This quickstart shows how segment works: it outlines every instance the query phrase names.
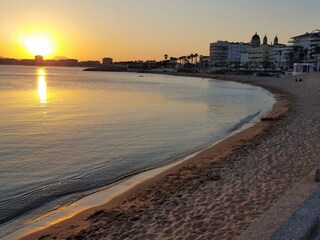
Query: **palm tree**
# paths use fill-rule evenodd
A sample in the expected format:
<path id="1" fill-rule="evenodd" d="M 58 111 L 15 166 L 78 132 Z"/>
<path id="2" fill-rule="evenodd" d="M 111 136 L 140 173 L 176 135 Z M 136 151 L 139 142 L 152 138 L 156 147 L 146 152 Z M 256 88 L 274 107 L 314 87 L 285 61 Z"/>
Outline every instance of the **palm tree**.
<path id="1" fill-rule="evenodd" d="M 308 52 L 309 54 L 309 49 L 307 48 L 306 47 L 303 51 L 304 55 L 304 58 L 309 56 L 309 55 Z M 309 60 L 308 58 L 307 61 Z"/>
<path id="2" fill-rule="evenodd" d="M 193 53 L 189 56 L 191 56 L 191 63 L 193 64 L 194 63 L 194 59 L 195 55 Z"/>
<path id="3" fill-rule="evenodd" d="M 320 45 L 315 45 L 312 50 L 311 50 L 309 54 L 310 58 L 314 58 L 314 55 L 318 56 L 319 54 L 320 56 Z"/>
<path id="4" fill-rule="evenodd" d="M 301 46 L 295 46 L 294 45 L 293 50 L 295 57 L 295 61 L 300 62 L 302 62 L 304 60 L 306 53 L 307 55 L 306 49 L 305 49 Z"/>
<path id="5" fill-rule="evenodd" d="M 192 59 L 191 58 L 191 55 L 189 55 L 185 58 L 188 60 Z"/>
<path id="6" fill-rule="evenodd" d="M 197 59 L 199 55 L 198 54 L 197 52 L 195 55 L 194 53 L 195 60 L 195 64 L 197 64 L 197 60 L 199 59 Z"/>
<path id="7" fill-rule="evenodd" d="M 188 57 L 187 56 L 183 56 L 183 61 L 185 64 L 188 60 Z"/>
<path id="8" fill-rule="evenodd" d="M 313 52 L 316 54 L 320 54 L 320 45 L 316 45 L 315 47 L 314 45 Z"/>
<path id="9" fill-rule="evenodd" d="M 177 61 L 179 59 L 175 57 L 170 57 L 170 61 Z"/>
<path id="10" fill-rule="evenodd" d="M 290 51 L 287 55 L 289 56 L 287 56 L 288 58 L 290 67 L 292 67 L 294 63 L 294 51 Z"/>

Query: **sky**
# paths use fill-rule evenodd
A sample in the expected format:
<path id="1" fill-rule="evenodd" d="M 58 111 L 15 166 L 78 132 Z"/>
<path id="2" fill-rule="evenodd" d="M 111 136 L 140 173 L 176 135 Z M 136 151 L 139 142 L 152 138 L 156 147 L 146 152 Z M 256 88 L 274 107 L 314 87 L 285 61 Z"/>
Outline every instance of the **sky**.
<path id="1" fill-rule="evenodd" d="M 41 44 L 50 45 L 50 51 L 45 58 L 63 57 L 84 60 L 100 60 L 104 57 L 112 57 L 115 61 L 136 60 L 161 60 L 165 54 L 176 57 L 196 53 L 200 55 L 209 55 L 209 43 L 219 40 L 249 42 L 252 36 L 257 31 L 261 38 L 266 34 L 270 43 L 277 34 L 281 43 L 287 43 L 291 37 L 315 30 L 320 28 L 320 0 L 208 0 L 0 0 L 1 25 L 0 32 L 0 57 L 32 58 Z M 46 40 L 37 42 L 38 38 Z M 31 51 L 31 47 L 37 49 Z M 29 43 L 25 44 L 27 38 Z"/>

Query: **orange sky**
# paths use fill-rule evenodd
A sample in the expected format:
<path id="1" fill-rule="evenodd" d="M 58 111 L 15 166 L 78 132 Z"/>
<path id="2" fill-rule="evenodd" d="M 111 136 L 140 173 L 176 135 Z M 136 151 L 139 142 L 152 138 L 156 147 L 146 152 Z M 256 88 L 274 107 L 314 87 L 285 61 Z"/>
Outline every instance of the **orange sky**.
<path id="1" fill-rule="evenodd" d="M 277 33 L 281 42 L 286 43 L 290 37 L 320 28 L 318 24 L 320 19 L 318 12 L 320 8 L 320 0 L 308 0 L 308 4 L 295 0 L 241 0 L 160 0 L 57 0 L 1 0 L 1 15 L 2 21 L 0 32 L 0 56 L 4 57 L 25 58 L 32 58 L 32 54 L 21 41 L 22 38 L 31 38 L 35 36 L 41 36 L 51 41 L 55 51 L 45 57 L 50 58 L 60 56 L 82 60 L 99 60 L 103 57 L 108 56 L 113 57 L 116 61 L 125 60 L 141 60 L 162 59 L 165 52 L 170 56 L 178 56 L 194 53 L 208 55 L 209 43 L 218 40 L 243 41 L 248 42 L 253 34 L 257 32 L 261 35 L 267 34 L 271 42 Z"/>

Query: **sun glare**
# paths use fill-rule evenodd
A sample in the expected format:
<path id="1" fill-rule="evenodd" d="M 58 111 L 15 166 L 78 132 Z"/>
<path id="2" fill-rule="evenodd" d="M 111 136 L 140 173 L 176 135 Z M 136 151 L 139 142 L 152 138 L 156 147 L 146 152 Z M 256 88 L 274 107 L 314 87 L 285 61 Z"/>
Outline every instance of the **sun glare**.
<path id="1" fill-rule="evenodd" d="M 51 57 L 54 52 L 54 43 L 52 39 L 50 37 L 46 36 L 40 36 L 38 35 L 32 36 L 20 35 L 18 39 L 19 44 L 20 44 L 26 53 L 31 56 L 40 55 L 44 56 L 45 57 Z"/>

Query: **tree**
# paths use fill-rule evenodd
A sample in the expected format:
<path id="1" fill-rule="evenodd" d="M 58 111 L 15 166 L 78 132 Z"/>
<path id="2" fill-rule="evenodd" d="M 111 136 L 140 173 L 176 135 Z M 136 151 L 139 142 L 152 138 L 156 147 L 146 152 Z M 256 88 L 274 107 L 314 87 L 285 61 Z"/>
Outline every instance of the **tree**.
<path id="1" fill-rule="evenodd" d="M 168 58 L 168 54 L 165 54 L 164 57 L 166 61 Z"/>
<path id="2" fill-rule="evenodd" d="M 313 50 L 314 54 L 320 55 L 320 45 L 315 45 L 317 46 L 314 46 Z"/>
<path id="3" fill-rule="evenodd" d="M 295 46 L 293 47 L 294 57 L 294 61 L 299 62 L 299 63 L 303 61 L 305 57 L 306 53 L 304 48 L 301 46 Z"/>
<path id="4" fill-rule="evenodd" d="M 175 57 L 170 57 L 170 61 L 177 61 L 179 59 Z"/>
<path id="5" fill-rule="evenodd" d="M 185 56 L 180 56 L 178 59 L 178 60 L 180 64 L 181 66 L 182 64 L 183 59 L 184 61 Z"/>
<path id="6" fill-rule="evenodd" d="M 304 59 L 310 55 L 307 53 L 309 53 L 309 49 L 308 48 L 304 48 L 303 51 Z"/>
<path id="7" fill-rule="evenodd" d="M 195 63 L 196 65 L 198 60 L 199 59 L 197 59 L 199 55 L 198 54 L 197 52 L 195 55 L 194 53 Z"/>
<path id="8" fill-rule="evenodd" d="M 320 45 L 315 45 L 311 51 L 310 51 L 309 55 L 311 59 L 313 59 L 318 56 L 320 55 Z"/>
<path id="9" fill-rule="evenodd" d="M 188 61 L 191 60 L 191 55 L 188 55 L 186 58 Z"/>
<path id="10" fill-rule="evenodd" d="M 291 51 L 290 52 L 286 54 L 286 59 L 288 63 L 289 61 L 289 66 L 286 66 L 289 68 L 293 66 L 294 62 L 294 53 L 295 52 Z"/>

